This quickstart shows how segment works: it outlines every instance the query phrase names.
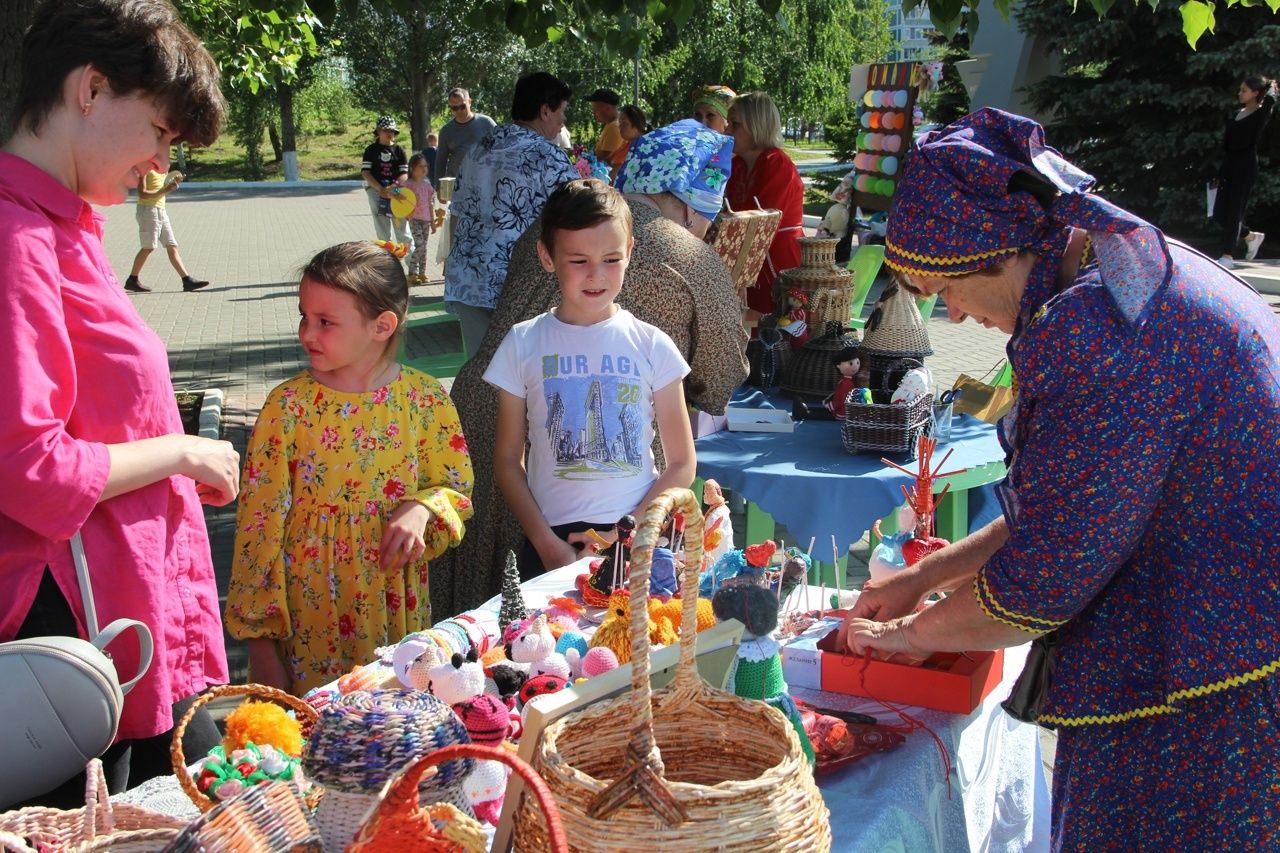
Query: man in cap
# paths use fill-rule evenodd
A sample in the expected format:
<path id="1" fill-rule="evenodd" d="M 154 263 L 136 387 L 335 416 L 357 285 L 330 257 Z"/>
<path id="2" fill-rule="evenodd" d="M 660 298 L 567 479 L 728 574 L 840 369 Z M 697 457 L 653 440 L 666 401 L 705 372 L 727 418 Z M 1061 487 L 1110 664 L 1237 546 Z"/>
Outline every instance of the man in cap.
<path id="1" fill-rule="evenodd" d="M 375 127 L 375 141 L 365 149 L 362 160 L 361 176 L 366 185 L 366 189 L 378 239 L 410 244 L 411 240 L 407 230 L 407 221 L 403 221 L 395 229 L 394 237 L 390 205 L 391 189 L 396 182 L 408 172 L 407 157 L 402 147 L 395 143 L 398 128 L 393 118 L 385 115 L 378 118 Z"/>
<path id="2" fill-rule="evenodd" d="M 620 96 L 614 91 L 599 87 L 585 99 L 592 104 L 594 120 L 604 125 L 595 145 L 595 157 L 606 164 L 613 152 L 622 145 L 623 141 L 618 123 Z"/>

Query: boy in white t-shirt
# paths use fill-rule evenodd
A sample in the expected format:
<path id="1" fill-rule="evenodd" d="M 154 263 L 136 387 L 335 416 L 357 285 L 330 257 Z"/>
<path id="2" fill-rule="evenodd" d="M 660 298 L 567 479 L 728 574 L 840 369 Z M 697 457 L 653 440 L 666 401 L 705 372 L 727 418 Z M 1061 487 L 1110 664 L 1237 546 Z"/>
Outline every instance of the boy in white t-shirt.
<path id="1" fill-rule="evenodd" d="M 616 305 L 633 245 L 630 209 L 620 194 L 600 180 L 571 180 L 552 193 L 542 213 L 542 235 L 537 248 L 543 266 L 560 280 L 561 302 L 551 311 L 511 328 L 482 378 L 500 390 L 494 477 L 527 536 L 519 567 L 522 580 L 570 563 L 579 557 L 572 543 L 589 527 L 606 534 L 623 514 L 637 514 L 666 488 L 690 486 L 697 466 L 681 381 L 690 369 L 670 336 Z M 652 450 L 655 416 L 667 467 L 659 474 Z"/>

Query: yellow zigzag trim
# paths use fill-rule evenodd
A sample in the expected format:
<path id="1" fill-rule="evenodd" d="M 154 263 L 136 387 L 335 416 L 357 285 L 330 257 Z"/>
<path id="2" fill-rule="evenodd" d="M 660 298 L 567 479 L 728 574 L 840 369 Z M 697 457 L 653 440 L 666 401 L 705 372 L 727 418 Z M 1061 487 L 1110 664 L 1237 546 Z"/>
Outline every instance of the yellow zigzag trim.
<path id="1" fill-rule="evenodd" d="M 1242 686 L 1280 672 L 1280 658 L 1257 669 L 1213 683 L 1172 692 L 1166 696 L 1166 703 L 1172 703 L 1184 699 L 1205 696 L 1231 688 Z M 1053 715 L 1044 715 L 1038 718 L 1039 722 L 1073 726 L 1078 725 L 1114 723 L 1169 713 L 1182 713 L 1181 709 L 1166 704 L 1146 707 L 1120 713 L 1069 718 Z"/>
<path id="2" fill-rule="evenodd" d="M 916 274 L 925 276 L 942 277 L 956 277 L 965 276 L 973 274 L 976 270 L 946 271 L 933 270 L 909 266 L 897 263 L 886 257 L 884 263 L 892 269 L 898 272 L 906 274 Z"/>
<path id="3" fill-rule="evenodd" d="M 1048 628 L 1033 628 L 1029 630 L 1048 630 L 1065 624 L 1070 620 L 1048 620 L 1024 615 L 1005 609 L 996 601 L 995 597 L 991 592 L 984 572 L 980 572 L 974 578 L 974 590 L 975 596 L 984 611 L 988 610 L 984 602 L 984 595 L 991 600 L 993 607 L 1002 615 L 997 615 L 988 611 L 988 615 L 997 620 L 1027 630 L 1026 623 L 1036 623 Z"/>
<path id="4" fill-rule="evenodd" d="M 1038 722 L 1070 726 L 1093 724 L 1119 723 L 1138 718 L 1142 718 L 1172 713 L 1182 713 L 1179 709 L 1166 705 L 1146 707 L 1123 713 L 1068 718 L 1055 715 L 1043 715 L 1038 718 Z"/>
<path id="5" fill-rule="evenodd" d="M 949 257 L 936 257 L 908 251 L 886 239 L 886 251 L 892 251 L 903 257 L 920 263 L 950 266 L 982 260 L 1021 251 L 1020 247 L 1012 247 L 990 250 L 969 255 L 960 255 Z"/>

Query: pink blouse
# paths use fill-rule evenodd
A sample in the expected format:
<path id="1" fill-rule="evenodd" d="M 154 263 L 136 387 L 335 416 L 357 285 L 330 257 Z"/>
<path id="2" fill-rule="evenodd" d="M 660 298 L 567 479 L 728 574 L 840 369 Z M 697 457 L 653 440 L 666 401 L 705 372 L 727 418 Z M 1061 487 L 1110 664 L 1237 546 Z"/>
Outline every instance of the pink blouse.
<path id="1" fill-rule="evenodd" d="M 172 703 L 228 679 L 222 628 L 203 512 L 192 480 L 178 475 L 99 503 L 111 467 L 105 445 L 182 432 L 163 342 L 140 318 L 112 271 L 101 245 L 103 217 L 67 188 L 24 159 L 0 152 L 0 332 L 0 641 L 12 639 L 27 614 L 47 565 L 83 629 L 83 609 L 68 540 L 80 529 L 88 558 L 100 627 L 121 616 L 145 621 L 154 636 L 155 656 L 148 673 L 127 696 L 118 738 L 129 739 L 153 736 L 173 728 Z M 109 647 L 123 680 L 136 672 L 137 645 L 131 631 Z"/>

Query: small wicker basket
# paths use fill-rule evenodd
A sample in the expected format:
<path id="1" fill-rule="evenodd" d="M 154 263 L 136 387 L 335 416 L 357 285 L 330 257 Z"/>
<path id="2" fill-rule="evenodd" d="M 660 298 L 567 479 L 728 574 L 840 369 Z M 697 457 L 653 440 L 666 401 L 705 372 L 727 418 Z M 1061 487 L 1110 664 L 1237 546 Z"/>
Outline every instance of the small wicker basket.
<path id="1" fill-rule="evenodd" d="M 568 846 L 558 809 L 546 785 L 530 766 L 506 748 L 475 744 L 460 744 L 441 749 L 419 758 L 388 783 L 375 810 L 364 824 L 353 843 L 346 848 L 346 853 L 381 853 L 386 850 L 401 853 L 452 853 L 456 851 L 488 851 L 488 841 L 484 828 L 449 804 L 422 807 L 418 790 L 424 774 L 435 765 L 459 758 L 498 761 L 509 766 L 533 792 L 543 816 L 552 853 L 566 853 Z"/>
<path id="2" fill-rule="evenodd" d="M 781 271 L 775 286 L 775 305 L 785 305 L 786 292 L 794 287 L 802 291 L 810 298 L 807 310 L 809 325 L 822 330 L 831 322 L 843 325 L 850 323 L 853 276 L 848 270 L 835 264 L 835 253 L 839 238 L 815 237 L 803 237 L 798 240 L 801 252 L 801 266 Z"/>
<path id="3" fill-rule="evenodd" d="M 781 387 L 783 391 L 791 394 L 820 399 L 829 395 L 842 377 L 834 359 L 845 347 L 859 347 L 858 338 L 838 323 L 829 323 L 820 337 L 813 337 L 796 352 L 791 355 L 781 379 Z"/>
<path id="4" fill-rule="evenodd" d="M 885 382 L 879 391 L 873 391 L 874 403 L 868 404 L 855 402 L 851 392 L 845 402 L 845 417 L 841 424 L 841 436 L 844 449 L 853 454 L 867 452 L 905 454 L 909 458 L 915 458 L 919 436 L 928 432 L 931 423 L 933 394 L 924 394 L 905 404 L 889 404 L 892 390 Z M 912 359 L 899 359 L 884 376 L 895 374 L 901 376 L 909 369 L 922 366 L 920 362 Z"/>
<path id="5" fill-rule="evenodd" d="M 52 850 L 79 853 L 108 850 L 129 853 L 158 850 L 178 835 L 186 822 L 131 805 L 111 803 L 100 760 L 94 757 L 86 767 L 85 805 L 82 809 L 64 810 L 35 806 L 0 814 L 0 849 L 22 853 Z"/>
<path id="6" fill-rule="evenodd" d="M 252 786 L 234 798 L 221 802 L 187 826 L 169 846 L 165 848 L 164 853 L 240 853 L 247 850 L 256 853 L 323 853 L 322 836 L 310 816 L 311 810 L 296 787 L 290 782 L 276 781 Z"/>
<path id="7" fill-rule="evenodd" d="M 630 695 L 588 707 L 548 726 L 535 751 L 534 766 L 556 798 L 573 851 L 675 851 L 739 850 L 820 853 L 831 848 L 829 816 L 793 728 L 782 714 L 766 704 L 713 688 L 698 676 L 696 661 L 696 587 L 702 552 L 703 519 L 695 497 L 686 489 L 668 489 L 650 504 L 635 537 L 629 583 L 633 658 Z M 652 551 L 667 517 L 675 510 L 684 515 L 686 532 L 682 589 L 690 593 L 683 598 L 679 661 L 672 681 L 656 693 L 651 691 L 647 602 Z M 523 796 L 516 811 L 515 848 L 519 851 L 544 851 L 550 844 L 547 830 L 531 799 Z"/>
<path id="8" fill-rule="evenodd" d="M 264 685 L 251 683 L 242 685 L 222 685 L 211 687 L 193 702 L 175 728 L 170 751 L 170 755 L 173 771 L 183 791 L 203 813 L 215 807 L 218 801 L 200 792 L 188 769 L 188 762 L 183 750 L 182 743 L 186 728 L 199 708 L 216 698 L 240 696 L 271 700 L 281 703 L 294 711 L 301 725 L 303 737 L 308 738 L 319 718 L 318 713 L 312 705 L 284 691 Z M 313 807 L 321 792 L 317 787 L 308 793 Z"/>

